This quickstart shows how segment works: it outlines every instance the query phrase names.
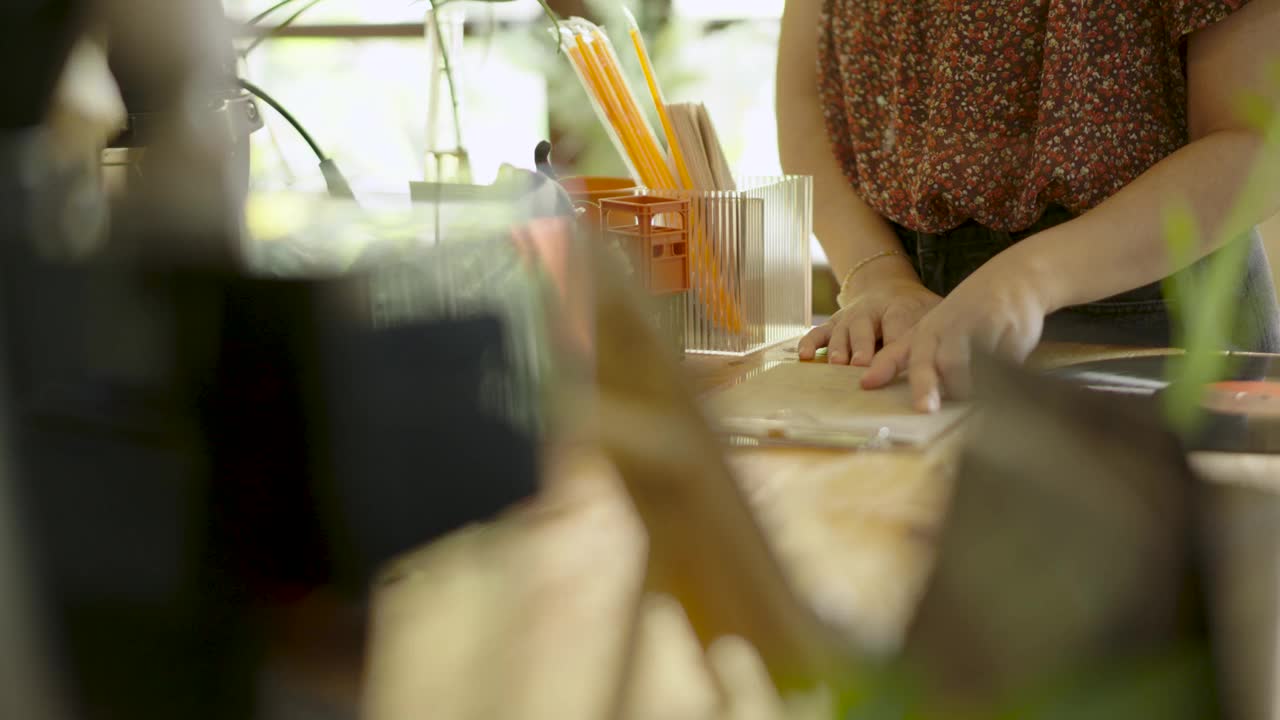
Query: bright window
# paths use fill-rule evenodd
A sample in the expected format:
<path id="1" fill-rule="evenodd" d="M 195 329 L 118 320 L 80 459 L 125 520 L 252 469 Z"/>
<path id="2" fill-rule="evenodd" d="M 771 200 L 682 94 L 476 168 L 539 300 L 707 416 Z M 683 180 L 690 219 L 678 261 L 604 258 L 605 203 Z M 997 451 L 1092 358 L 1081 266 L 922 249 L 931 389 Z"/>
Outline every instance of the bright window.
<path id="1" fill-rule="evenodd" d="M 425 42 L 411 39 L 279 39 L 265 44 L 250 56 L 246 74 L 273 95 L 303 123 L 328 155 L 335 157 L 355 189 L 384 192 L 405 192 L 408 181 L 423 179 L 427 145 L 425 136 L 429 67 Z M 477 182 L 491 182 L 501 162 L 531 166 L 534 145 L 547 134 L 547 103 L 545 83 L 539 73 L 527 69 L 495 40 L 469 38 L 460 61 L 464 142 L 470 151 Z M 268 111 L 267 130 L 255 137 L 254 177 L 259 186 L 322 188 L 315 156 L 287 123 Z"/>
<path id="2" fill-rule="evenodd" d="M 248 59 L 246 75 L 273 94 L 307 126 L 326 153 L 336 158 L 357 190 L 395 190 L 423 176 L 426 149 L 425 124 L 429 59 L 424 41 L 416 38 L 275 38 L 263 43 Z M 535 0 L 518 0 L 506 4 L 463 3 L 470 28 L 461 62 L 464 136 L 477 182 L 492 179 L 501 163 L 530 166 L 534 144 L 548 135 L 551 115 L 569 132 L 579 131 L 591 146 L 579 154 L 581 172 L 617 173 L 622 166 L 596 124 L 583 94 L 547 35 L 542 34 L 543 15 Z M 731 161 L 746 174 L 777 174 L 772 78 L 781 0 L 673 0 L 673 16 L 659 37 L 649 39 L 669 101 L 705 101 L 717 123 Z M 254 182 L 259 186 L 322 187 L 314 156 L 287 124 L 268 111 L 268 130 L 255 137 Z M 296 24 L 422 24 L 429 5 L 405 0 L 324 0 L 308 10 Z M 274 0 L 225 0 L 229 16 L 243 20 L 271 5 Z M 263 22 L 271 26 L 308 2 L 301 0 Z"/>

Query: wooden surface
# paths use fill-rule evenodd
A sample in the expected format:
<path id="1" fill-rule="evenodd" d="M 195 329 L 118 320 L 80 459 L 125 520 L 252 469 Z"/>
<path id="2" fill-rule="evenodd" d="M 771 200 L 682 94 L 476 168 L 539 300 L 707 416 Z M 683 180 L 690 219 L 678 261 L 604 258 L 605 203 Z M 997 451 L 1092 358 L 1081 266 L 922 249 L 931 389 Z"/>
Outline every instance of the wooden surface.
<path id="1" fill-rule="evenodd" d="M 640 601 L 645 537 L 610 465 L 585 447 L 561 447 L 548 459 L 546 488 L 537 500 L 491 523 L 454 534 L 403 560 L 398 580 L 378 591 L 364 696 L 366 718 L 602 718 L 615 701 L 629 618 Z M 856 453 L 799 449 L 750 449 L 733 451 L 730 464 L 796 589 L 825 619 L 865 646 L 891 648 L 904 630 L 929 569 L 932 536 L 942 516 L 962 431 L 955 431 L 926 452 Z M 776 717 L 782 713 L 749 649 L 729 643 L 704 656 L 676 606 L 660 598 L 645 600 L 633 685 L 627 697 L 628 718 Z M 794 346 L 786 345 L 745 358 L 688 357 L 683 364 L 700 392 L 711 392 L 782 362 L 795 362 Z M 1217 477 L 1267 485 L 1280 474 L 1272 461 L 1215 456 L 1197 460 L 1199 468 Z M 1079 346 L 1046 347 L 1032 362 L 1043 367 L 1144 352 Z M 798 706 L 787 717 L 822 716 Z"/>

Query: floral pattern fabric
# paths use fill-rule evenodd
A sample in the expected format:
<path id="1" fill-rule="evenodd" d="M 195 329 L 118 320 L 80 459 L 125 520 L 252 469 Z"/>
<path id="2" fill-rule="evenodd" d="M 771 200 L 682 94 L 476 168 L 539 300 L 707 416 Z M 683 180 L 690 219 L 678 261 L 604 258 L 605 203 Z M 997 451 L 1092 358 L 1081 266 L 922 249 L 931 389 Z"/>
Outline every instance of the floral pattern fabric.
<path id="1" fill-rule="evenodd" d="M 832 148 L 858 195 L 888 219 L 919 232 L 944 232 L 971 219 L 992 229 L 1013 232 L 1032 225 L 1048 205 L 1058 204 L 1077 214 L 1092 208 L 1187 142 L 1184 36 L 1224 18 L 1249 0 L 824 0 L 819 36 L 820 89 Z"/>

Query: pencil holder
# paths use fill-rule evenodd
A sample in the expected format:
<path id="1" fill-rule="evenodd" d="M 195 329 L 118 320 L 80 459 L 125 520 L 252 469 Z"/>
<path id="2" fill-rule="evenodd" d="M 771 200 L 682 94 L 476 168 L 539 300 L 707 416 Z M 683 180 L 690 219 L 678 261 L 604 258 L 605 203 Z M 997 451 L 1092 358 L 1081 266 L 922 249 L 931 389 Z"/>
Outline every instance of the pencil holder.
<path id="1" fill-rule="evenodd" d="M 812 179 L 807 176 L 737 178 L 738 190 L 721 192 L 657 189 L 642 191 L 657 198 L 686 200 L 688 204 L 687 229 L 688 292 L 684 296 L 684 349 L 692 353 L 742 355 L 797 337 L 810 330 L 812 319 L 812 290 L 810 244 L 812 229 Z"/>

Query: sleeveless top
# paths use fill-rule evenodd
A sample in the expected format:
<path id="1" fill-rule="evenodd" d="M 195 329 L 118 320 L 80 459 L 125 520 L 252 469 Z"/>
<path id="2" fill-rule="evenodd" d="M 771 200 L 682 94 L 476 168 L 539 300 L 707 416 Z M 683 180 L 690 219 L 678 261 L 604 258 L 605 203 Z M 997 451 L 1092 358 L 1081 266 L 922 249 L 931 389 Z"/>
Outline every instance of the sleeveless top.
<path id="1" fill-rule="evenodd" d="M 918 232 L 943 232 L 971 220 L 998 231 L 1019 231 L 1033 224 L 1048 205 L 1061 205 L 1076 214 L 1091 209 L 1188 141 L 1184 36 L 1224 18 L 1249 0 L 824 0 L 818 40 L 820 91 L 833 150 L 855 192 L 886 218 Z"/>

